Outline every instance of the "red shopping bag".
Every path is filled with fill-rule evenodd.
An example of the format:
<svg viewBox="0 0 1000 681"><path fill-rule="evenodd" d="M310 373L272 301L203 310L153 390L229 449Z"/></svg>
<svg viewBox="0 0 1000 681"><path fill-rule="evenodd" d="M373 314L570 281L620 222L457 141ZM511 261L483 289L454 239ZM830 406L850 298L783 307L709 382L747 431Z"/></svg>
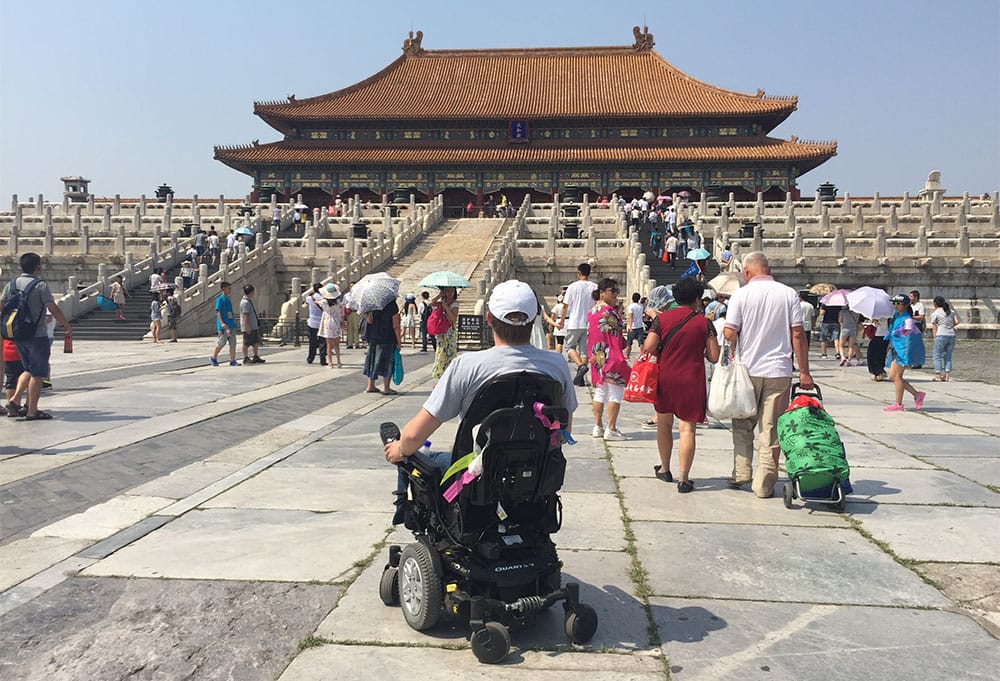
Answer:
<svg viewBox="0 0 1000 681"><path fill-rule="evenodd" d="M656 401L658 380L658 365L656 356L642 353L637 359L631 370L629 378L624 391L624 400L628 402L643 402L652 403Z"/></svg>
<svg viewBox="0 0 1000 681"><path fill-rule="evenodd" d="M661 261L665 263L669 262L669 254L665 249L661 257Z"/></svg>

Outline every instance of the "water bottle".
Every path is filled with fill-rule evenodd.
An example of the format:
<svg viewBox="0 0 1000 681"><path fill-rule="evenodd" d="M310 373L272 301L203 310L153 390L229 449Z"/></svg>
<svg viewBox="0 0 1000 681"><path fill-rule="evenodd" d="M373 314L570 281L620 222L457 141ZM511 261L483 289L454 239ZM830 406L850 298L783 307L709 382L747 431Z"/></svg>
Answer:
<svg viewBox="0 0 1000 681"><path fill-rule="evenodd" d="M425 456L429 456L431 452L431 441L427 440L429 441L425 441L424 445L418 449L418 453L419 453Z"/></svg>

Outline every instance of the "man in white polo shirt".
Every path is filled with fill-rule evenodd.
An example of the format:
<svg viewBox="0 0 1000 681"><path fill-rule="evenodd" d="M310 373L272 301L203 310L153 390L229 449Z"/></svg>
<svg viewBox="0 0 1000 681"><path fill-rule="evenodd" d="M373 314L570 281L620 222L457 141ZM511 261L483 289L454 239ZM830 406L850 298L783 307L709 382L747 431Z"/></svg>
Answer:
<svg viewBox="0 0 1000 681"><path fill-rule="evenodd" d="M564 345L564 350L571 361L577 365L577 370L572 383L580 386L585 385L585 376L589 367L587 359L588 313L596 302L592 295L597 288L597 284L588 280L592 267L587 263L581 263L577 268L578 280L569 285L564 294L563 327L566 331Z"/></svg>
<svg viewBox="0 0 1000 681"><path fill-rule="evenodd" d="M731 348L738 347L741 360L747 369L754 387L758 414L748 419L732 419L734 451L734 465L730 485L736 488L751 482L753 491L758 498L771 498L777 480L780 451L776 428L777 417L788 407L790 386L793 373L792 357L793 351L799 371L799 382L802 389L809 390L814 386L809 370L808 347L803 329L803 320L799 297L795 290L774 280L771 275L768 260L762 252L753 252L744 257L743 272L747 284L736 291L730 299L723 335ZM754 430L759 421L761 429L757 444L758 462L756 473L752 474L754 446Z"/></svg>

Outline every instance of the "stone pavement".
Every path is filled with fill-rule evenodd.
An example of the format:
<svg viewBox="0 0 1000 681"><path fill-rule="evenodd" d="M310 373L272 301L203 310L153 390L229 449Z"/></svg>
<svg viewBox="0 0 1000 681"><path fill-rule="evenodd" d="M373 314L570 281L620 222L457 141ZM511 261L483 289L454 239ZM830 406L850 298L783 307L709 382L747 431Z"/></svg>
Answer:
<svg viewBox="0 0 1000 681"><path fill-rule="evenodd" d="M56 419L45 424L0 420L0 679L218 679L299 681L338 678L650 680L654 679L996 679L1000 652L1000 388L972 382L930 383L928 372L915 372L915 382L929 394L924 412L882 413L892 385L870 383L864 369L815 360L816 374L847 449L855 491L844 514L796 502L795 508L724 487L731 463L730 432L718 422L699 430L694 493L686 495L652 477L656 434L638 429L649 407L626 404L621 422L631 439L607 444L592 438L588 392L582 388L573 428L581 441L567 451L563 530L555 536L567 579L576 579L601 619L598 633L587 647L566 644L559 607L513 635L513 650L502 666L482 668L468 649L465 627L443 623L426 634L410 630L398 609L382 606L376 591L388 543L408 541L407 532L389 526L395 471L384 463L376 431L383 420L406 422L431 390L429 354L404 352L407 374L398 397L362 394L361 353L347 351L344 370L305 365L303 348L266 349L267 365L209 368L210 338L154 347L148 343L104 342L81 344L74 355L55 357L55 389L42 397ZM457 425L451 422L432 438L437 446L449 446Z"/></svg>

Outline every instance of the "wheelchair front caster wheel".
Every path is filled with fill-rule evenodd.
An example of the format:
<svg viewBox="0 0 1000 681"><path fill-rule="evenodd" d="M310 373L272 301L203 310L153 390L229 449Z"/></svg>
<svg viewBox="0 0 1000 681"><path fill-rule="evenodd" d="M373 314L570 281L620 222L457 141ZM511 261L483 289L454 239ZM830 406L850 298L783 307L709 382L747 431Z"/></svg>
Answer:
<svg viewBox="0 0 1000 681"><path fill-rule="evenodd" d="M471 638L471 647L474 654L481 663L493 664L501 662L510 650L510 635L508 630L502 623L491 621L485 623L484 628L474 632Z"/></svg>
<svg viewBox="0 0 1000 681"><path fill-rule="evenodd" d="M387 567L383 572L380 579L379 590L379 594L382 601L386 606L398 606L400 602L399 591L399 578L397 568Z"/></svg>
<svg viewBox="0 0 1000 681"><path fill-rule="evenodd" d="M783 498L784 504L787 509L791 509L793 506L793 495L794 493L791 481L783 486Z"/></svg>
<svg viewBox="0 0 1000 681"><path fill-rule="evenodd" d="M590 606L582 603L574 604L572 609L567 615L565 621L565 631L568 638L575 644L584 644L591 640L596 632L598 624L598 618L595 610Z"/></svg>

